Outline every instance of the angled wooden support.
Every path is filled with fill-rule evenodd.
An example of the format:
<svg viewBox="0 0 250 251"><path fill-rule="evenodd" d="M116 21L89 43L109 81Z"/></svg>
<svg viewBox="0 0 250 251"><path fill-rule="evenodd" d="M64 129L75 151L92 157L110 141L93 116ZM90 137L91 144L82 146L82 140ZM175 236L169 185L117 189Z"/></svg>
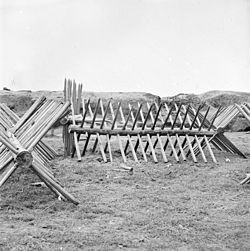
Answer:
<svg viewBox="0 0 250 251"><path fill-rule="evenodd" d="M186 109L184 105L183 104L184 115L183 119L180 114L179 112L178 116L181 124L180 126L180 130L183 130L183 127L185 130L185 125L188 114L190 107L189 105L187 109ZM186 156L182 147L180 139L178 134L177 132L175 136L176 138L176 139L174 143L174 149L178 143L179 151L184 161L186 160ZM174 153L176 156L176 152L175 154L174 151L171 151L170 155L172 155ZM177 111L177 106L175 103L175 107ZM179 156L178 153L177 156ZM197 160L195 159L194 159L195 161Z"/></svg>
<svg viewBox="0 0 250 251"><path fill-rule="evenodd" d="M221 110L216 118L214 122L214 126L217 128L225 128L240 112L237 108L237 106L236 105L232 105L230 106L221 108ZM216 115L214 114L211 119Z"/></svg>
<svg viewBox="0 0 250 251"><path fill-rule="evenodd" d="M136 150L135 152L131 137L128 133L127 135L128 141L133 157L135 162L138 162L138 157L137 159ZM130 117L132 113L132 108L133 107L129 108L129 112L126 119L122 129L123 131L127 129L126 128L128 124ZM123 113L122 109L120 109L122 114L122 116L125 120L125 117ZM123 150L124 154L126 153L125 150L125 149Z"/></svg>
<svg viewBox="0 0 250 251"><path fill-rule="evenodd" d="M137 129L137 124L140 113L141 112L142 104L140 104L135 116L133 114L131 105L129 103L129 108L131 111L132 122L133 122L131 130L133 131L133 130ZM139 141L139 145L145 162L147 162L147 158L146 153L145 153L143 144L140 134L137 134L137 140ZM127 148L129 144L128 140L125 147L125 154L126 152Z"/></svg>
<svg viewBox="0 0 250 251"><path fill-rule="evenodd" d="M191 152L192 156L195 156L200 152L205 163L207 160L203 150L202 147L201 141L204 140L204 137L197 137L199 136L198 132L197 135L195 135L194 139L191 143L191 144L189 142L189 150L187 153L187 157ZM193 111L195 115L194 114L194 119L190 126L191 131L195 124L197 118L198 131L199 133L203 128L204 123L205 125L206 118L210 109L210 107L208 107L204 116L199 116L201 108L202 108L202 105L200 105L197 110L196 113L193 107L192 109ZM202 117L202 121L200 123L200 121L199 117ZM197 149L197 151L194 147L196 143ZM188 119L190 115L188 113ZM188 120L191 122L191 119ZM191 146L191 149L190 147ZM195 158L196 160L196 157Z"/></svg>
<svg viewBox="0 0 250 251"><path fill-rule="evenodd" d="M120 103L119 101L118 106L115 114L113 108L112 103L110 103L110 109L112 118L113 122L112 120L111 130L115 129L117 127L116 122L118 117L121 104L121 102ZM111 143L109 143L111 139L111 135L108 135L108 139L109 138L106 144L104 149L105 151L106 152L110 144ZM122 149L120 149L121 151L122 153ZM119 142L119 137L118 140ZM119 145L120 147L120 142ZM123 158L124 160L124 155Z"/></svg>
<svg viewBox="0 0 250 251"><path fill-rule="evenodd" d="M100 151L102 155L104 162L107 162L107 160L103 145L101 139L100 134L98 133L96 133L96 139L93 148L92 152L95 152L95 150L97 146L98 143L100 150ZM111 101L110 99L105 110L105 113L104 110L103 105L101 99L100 101L101 109L103 118L101 122L100 129L102 129L106 122L105 121L110 105ZM110 159L112 162L112 153L110 148L109 151ZM109 138L107 136L108 145L110 146Z"/></svg>
<svg viewBox="0 0 250 251"><path fill-rule="evenodd" d="M223 128L230 123L233 118L238 114L237 105L232 105L234 106L229 106L228 108L224 109L220 107L218 109L212 117L208 130L210 130L214 131L214 136L210 138L205 142L205 138L201 141L201 145L203 148L209 143L213 144L218 150L224 150L231 153L236 154L244 158L246 158L246 157L228 138L222 133L224 133ZM207 147L214 161L215 158L211 150L210 151L211 147ZM214 129L215 125L219 128ZM197 145L195 150L197 151Z"/></svg>
<svg viewBox="0 0 250 251"><path fill-rule="evenodd" d="M213 137L211 141L212 143L217 140L218 140L217 142L219 145L220 146L225 149L225 150L234 154L238 154L240 156L244 158L248 158L230 141L223 133L218 132L220 133L216 133L214 137Z"/></svg>
<svg viewBox="0 0 250 251"><path fill-rule="evenodd" d="M146 127L147 122L151 113L152 108L153 110L154 103L152 103L148 109L148 111L145 118L144 117L142 110L140 110L141 119L143 123L141 130L144 130ZM155 163L157 163L158 162L155 152L150 136L150 134L146 134L147 140L150 147L151 152ZM138 138L135 145L135 151L137 151L140 141L139 138ZM144 152L146 152L145 149Z"/></svg>
<svg viewBox="0 0 250 251"><path fill-rule="evenodd" d="M158 106L157 108L157 106L158 105L154 104L157 109L157 112L155 118L153 117L152 110L150 111L150 115L152 123L151 129L152 131L155 130L156 124L158 120L159 115L160 117L160 113L162 105L161 103L159 108ZM149 145L149 142L147 142L144 150L146 153ZM150 108L150 106L147 102L147 106L149 110ZM152 135L150 135L150 138L152 138ZM154 144L153 147L154 149Z"/></svg>
<svg viewBox="0 0 250 251"><path fill-rule="evenodd" d="M247 177L240 182L241 185L245 184L250 183L250 173L247 173L246 176Z"/></svg>
<svg viewBox="0 0 250 251"><path fill-rule="evenodd" d="M25 117L20 118L20 117L11 110L4 104L0 104L0 124L5 124L5 126L4 127L12 132L15 132L21 126L34 111L34 109L38 109L45 98L43 97L42 97L35 101L35 102L25 114ZM46 144L41 140L40 140L37 145L35 149L34 149L40 157L45 163L51 160L57 156L58 156L58 153L51 147L47 144ZM0 144L0 154L1 152L1 142Z"/></svg>
<svg viewBox="0 0 250 251"><path fill-rule="evenodd" d="M84 106L83 104L83 108L84 107L83 112L83 116L81 122L80 128L82 128L84 125L87 114L90 104L90 99L88 99L86 106L86 110ZM72 153L71 152L71 156L73 159L76 149L76 148L77 147L73 146ZM77 141L79 142L81 135L82 134L78 134L77 137ZM67 132L69 135L68 126L67 128Z"/></svg>
<svg viewBox="0 0 250 251"><path fill-rule="evenodd" d="M211 147L208 139L206 134L202 137L198 137L198 135L196 135L191 143L190 145L189 143L189 148L190 148L187 154L187 156L191 153L192 156L201 154L202 157L205 163L207 160L203 150L206 146L212 158L215 163L217 162ZM211 122L207 119L208 111L209 113L210 108L208 107L205 113L205 115L201 114L200 111L201 107L199 107L195 115L195 108L192 109L191 117L192 116L195 118L197 118L197 122L198 130L199 131L205 130L213 132L213 134L215 134L212 129L213 128L214 128L213 124L215 119L216 119L216 116L213 118ZM215 115L219 113L220 108L219 108L216 113Z"/></svg>
<svg viewBox="0 0 250 251"><path fill-rule="evenodd" d="M165 104L165 107L168 113L169 113L169 117L171 125L170 129L172 132L176 126L177 121L179 117L179 114L181 110L182 106L182 104L179 105L179 107L175 106L177 105L172 106L176 109L175 113L176 112L174 119L173 118L171 113L169 112L174 110L168 108L167 104ZM167 136L167 139L163 147L164 151L167 149L168 144L170 145L171 151L170 155L174 154L173 155L177 162L181 161L180 160L178 156L173 142L172 141L171 136L169 133ZM176 138L176 133L175 136L174 134L175 138Z"/></svg>
<svg viewBox="0 0 250 251"><path fill-rule="evenodd" d="M247 105L244 104L240 106L236 104L236 106L239 111L239 113L240 111L245 118L246 118L249 123L250 123L250 109L248 109Z"/></svg>
<svg viewBox="0 0 250 251"><path fill-rule="evenodd" d="M164 148L162 140L160 135L159 132L156 136L156 141L155 139L156 144L154 143L153 147L155 150L155 146L157 145L157 142L159 142L159 144L162 156L165 163L169 162L168 161ZM162 102L159 107L158 105L155 101L155 105L157 109L156 117L155 118L154 123L151 129L155 130L156 124L158 117L160 118L162 125L164 124L164 120L161 113L161 109L163 105Z"/></svg>
<svg viewBox="0 0 250 251"><path fill-rule="evenodd" d="M93 128L94 126L95 120L97 116L97 114L99 107L100 103L100 99L98 99L98 100L95 110L93 117L93 118L90 128ZM88 134L86 139L84 147L82 152L82 156L84 156L87 149L88 144L91 136L91 134Z"/></svg>
<svg viewBox="0 0 250 251"><path fill-rule="evenodd" d="M117 117L119 113L121 116L122 122L125 126L125 119L122 112L121 103L119 103L119 107L118 105L116 116L114 120L115 128L117 128ZM119 146L122 157L124 162L127 162L127 160L123 147L122 142L122 138L121 140L120 134L115 135L117 136ZM112 103L111 106L112 108ZM113 111L113 108L112 109Z"/></svg>

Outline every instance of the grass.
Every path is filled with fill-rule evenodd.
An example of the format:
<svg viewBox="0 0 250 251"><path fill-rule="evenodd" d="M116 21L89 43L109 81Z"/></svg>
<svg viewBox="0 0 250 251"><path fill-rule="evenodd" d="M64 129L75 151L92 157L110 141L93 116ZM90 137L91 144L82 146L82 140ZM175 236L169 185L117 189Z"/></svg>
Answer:
<svg viewBox="0 0 250 251"><path fill-rule="evenodd" d="M59 157L51 163L51 167L56 176L69 192L73 194L80 202L78 206L58 200L48 188L32 186L31 184L40 180L29 170L17 170L0 190L0 250L170 250L250 250L250 223L249 216L250 204L249 200L250 184L242 186L238 184L250 170L249 160L222 153L216 153L219 164L200 162L196 164L190 160L185 163L161 163L145 162L135 163L131 161L127 164L134 167L134 173L118 171L121 159L117 156L113 163L103 163L100 159L98 154L93 155L88 153L81 163L75 159ZM232 133L227 134L237 146L250 157L250 135L245 133ZM62 154L62 147L61 138L55 137L44 139ZM229 158L231 162L226 162L224 158Z"/></svg>

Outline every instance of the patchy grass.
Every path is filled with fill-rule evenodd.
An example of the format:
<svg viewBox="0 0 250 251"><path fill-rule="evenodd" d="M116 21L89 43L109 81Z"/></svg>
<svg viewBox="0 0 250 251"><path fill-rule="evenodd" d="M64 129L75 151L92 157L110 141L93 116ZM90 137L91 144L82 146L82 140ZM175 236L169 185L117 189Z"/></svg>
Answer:
<svg viewBox="0 0 250 251"><path fill-rule="evenodd" d="M162 163L135 163L131 161L127 164L134 167L133 174L118 170L122 158L115 158L113 163L101 163L98 153L92 156L89 152L80 164L74 159L60 157L51 163L51 167L58 179L80 202L78 206L65 202L59 201L47 187L37 187L30 185L40 180L29 170L17 170L0 190L0 250L150 250L250 250L250 244L250 185L242 186L238 184L250 170L249 160L222 153L216 153L219 164L201 162L196 164L191 161L179 164L172 161L166 164ZM242 133L231 133L227 136L246 154L250 157L250 134ZM62 153L62 144L60 136L44 139ZM226 162L224 158L229 158L231 162Z"/></svg>

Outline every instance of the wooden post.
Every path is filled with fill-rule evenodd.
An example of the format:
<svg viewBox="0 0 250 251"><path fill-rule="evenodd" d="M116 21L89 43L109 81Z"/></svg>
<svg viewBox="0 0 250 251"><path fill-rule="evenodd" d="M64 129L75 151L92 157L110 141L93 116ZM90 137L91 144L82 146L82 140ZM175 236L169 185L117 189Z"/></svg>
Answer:
<svg viewBox="0 0 250 251"><path fill-rule="evenodd" d="M136 114L134 118L134 115L133 114L131 105L129 103L129 108L131 111L132 122L133 122L131 130L132 131L138 127L136 126L140 113L142 106L142 104L140 104ZM139 134L137 134L137 138L139 142L140 147L142 152L143 157L145 161L146 163L147 161L146 153L145 153L143 144L141 138ZM127 148L129 144L128 140L125 147L125 154L127 149Z"/></svg>
<svg viewBox="0 0 250 251"><path fill-rule="evenodd" d="M94 126L95 120L97 115L100 102L100 99L98 99L97 105L95 109L94 116L93 114L93 118L90 128L93 128ZM91 134L88 134L84 147L83 151L82 152L82 156L84 156L87 149L88 144L91 136Z"/></svg>
<svg viewBox="0 0 250 251"><path fill-rule="evenodd" d="M150 113L153 107L154 103L152 103L148 110L148 114L147 112L145 119L144 118L142 110L140 110L141 119L143 123L142 128L143 131L146 127L147 122L150 115ZM152 142L149 134L146 134L147 138L152 154L153 158L155 163L159 162L158 161L156 157L156 156ZM138 138L135 146L135 151L136 151L139 145L139 140Z"/></svg>

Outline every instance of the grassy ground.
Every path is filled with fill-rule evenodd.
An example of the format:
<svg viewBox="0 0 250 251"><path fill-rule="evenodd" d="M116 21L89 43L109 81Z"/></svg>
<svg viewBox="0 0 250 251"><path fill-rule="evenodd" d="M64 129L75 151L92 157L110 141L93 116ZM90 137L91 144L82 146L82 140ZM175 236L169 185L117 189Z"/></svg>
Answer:
<svg viewBox="0 0 250 251"><path fill-rule="evenodd" d="M51 163L51 167L59 181L81 202L78 206L58 200L50 190L45 187L31 186L39 179L29 170L18 170L0 190L0 250L139 250L250 250L250 184L242 186L238 183L244 178L246 173L250 173L250 164L248 159L244 159L223 153L215 153L220 164L214 164L211 160L206 164L202 162L195 164L190 160L185 163L176 164L173 160L169 163L139 163L129 162L128 166L134 166L134 172L118 171L122 159L117 157L113 163L103 163L98 154L93 155L88 154L80 164L74 159L60 157ZM242 133L231 133L227 136L245 153L250 157L250 134ZM45 139L62 154L62 145L61 138L54 137ZM230 158L230 162L225 162L226 158Z"/></svg>

